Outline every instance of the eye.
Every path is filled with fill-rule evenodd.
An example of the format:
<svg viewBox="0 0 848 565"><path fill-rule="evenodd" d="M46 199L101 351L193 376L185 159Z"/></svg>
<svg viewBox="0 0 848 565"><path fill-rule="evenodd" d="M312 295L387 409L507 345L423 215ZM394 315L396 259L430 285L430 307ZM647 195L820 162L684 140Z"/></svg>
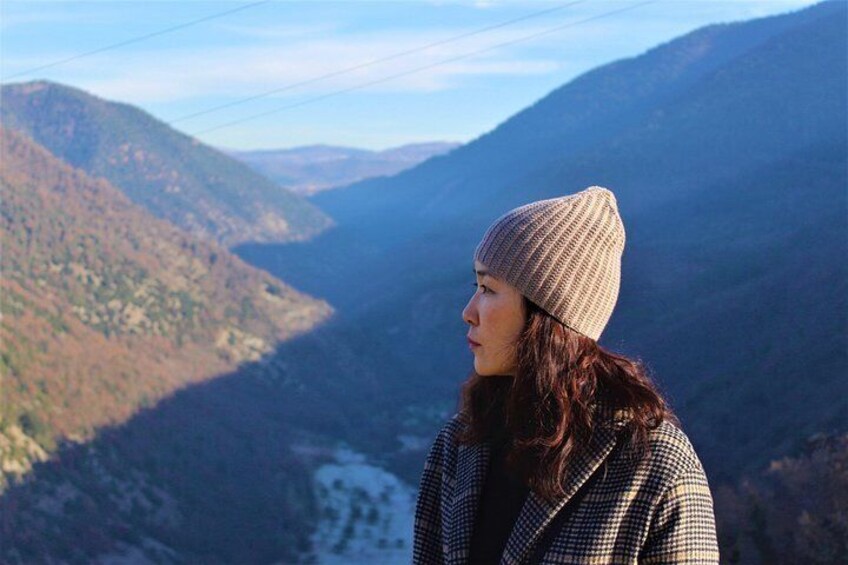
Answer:
<svg viewBox="0 0 848 565"><path fill-rule="evenodd" d="M478 285L478 283L475 282L471 283L475 288L478 287L478 286L483 289L484 294L488 291L490 292L488 288L484 285Z"/></svg>

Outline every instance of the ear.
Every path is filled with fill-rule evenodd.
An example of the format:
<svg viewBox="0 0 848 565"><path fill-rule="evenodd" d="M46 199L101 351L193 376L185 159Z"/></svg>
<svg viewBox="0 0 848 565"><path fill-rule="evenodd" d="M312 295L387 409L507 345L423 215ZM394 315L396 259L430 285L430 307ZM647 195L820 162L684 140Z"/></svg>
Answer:
<svg viewBox="0 0 848 565"><path fill-rule="evenodd" d="M526 296L522 294L521 297L521 307L523 316L525 323L529 321L531 309L531 302Z"/></svg>

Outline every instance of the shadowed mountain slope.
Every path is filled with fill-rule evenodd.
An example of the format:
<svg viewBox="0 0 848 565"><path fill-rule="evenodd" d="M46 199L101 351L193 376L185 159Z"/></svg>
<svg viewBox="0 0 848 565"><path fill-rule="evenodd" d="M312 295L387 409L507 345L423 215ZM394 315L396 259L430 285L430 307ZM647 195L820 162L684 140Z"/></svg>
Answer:
<svg viewBox="0 0 848 565"><path fill-rule="evenodd" d="M604 66L582 75L471 143L396 176L368 181L319 195L313 199L340 224L310 243L285 246L242 246L236 250L243 257L332 302L348 323L394 354L388 362L374 356L369 365L404 383L421 407L450 404L470 366L460 311L470 295L472 253L487 225L507 209L529 201L575 192L596 183L615 191L628 233L620 300L601 344L645 360L681 415L713 477L726 479L786 453L816 430L848 427L846 321L848 222L846 218L846 4L826 2L793 13L739 23L708 26L635 57Z"/></svg>

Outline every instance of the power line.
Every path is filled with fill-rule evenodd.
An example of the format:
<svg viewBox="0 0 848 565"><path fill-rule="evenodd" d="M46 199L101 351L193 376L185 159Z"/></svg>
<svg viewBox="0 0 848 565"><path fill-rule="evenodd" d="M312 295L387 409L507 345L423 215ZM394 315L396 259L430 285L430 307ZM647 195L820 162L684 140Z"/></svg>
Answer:
<svg viewBox="0 0 848 565"><path fill-rule="evenodd" d="M550 28L546 30L464 54L379 79L304 100L300 102L260 113L195 132L191 135L195 137L210 132L225 128L279 112L304 105L338 95L378 84L404 76L477 55L492 50L532 39L592 21L611 16L643 6L655 3L661 0L650 0L633 5L601 14L575 22Z"/></svg>
<svg viewBox="0 0 848 565"><path fill-rule="evenodd" d="M88 56L134 43L182 29L207 21L270 2L272 0L261 0L256 2L207 16L188 22L109 45L53 62L10 75L2 78L3 81L30 74L34 72L61 65Z"/></svg>
<svg viewBox="0 0 848 565"><path fill-rule="evenodd" d="M245 103L326 79L345 74L394 59L460 40L472 36L560 10L588 1L589 0L578 0L569 3L537 12L465 33L432 43L397 53L365 63L346 68L282 87L266 91L259 94L209 108L204 110L181 116L165 123L172 126L179 122Z"/></svg>

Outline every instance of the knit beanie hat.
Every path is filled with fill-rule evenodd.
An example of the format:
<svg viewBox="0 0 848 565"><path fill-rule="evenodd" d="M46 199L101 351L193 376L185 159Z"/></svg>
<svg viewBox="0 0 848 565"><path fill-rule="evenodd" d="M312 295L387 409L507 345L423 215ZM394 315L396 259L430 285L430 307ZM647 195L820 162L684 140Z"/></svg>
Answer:
<svg viewBox="0 0 848 565"><path fill-rule="evenodd" d="M489 227L475 251L474 258L485 265L494 277L505 281L566 326L594 340L598 340L611 315L619 293L621 262L625 241L624 227L618 212L616 198L610 190L599 186L592 186L575 194L533 202L514 209L501 216Z"/></svg>

